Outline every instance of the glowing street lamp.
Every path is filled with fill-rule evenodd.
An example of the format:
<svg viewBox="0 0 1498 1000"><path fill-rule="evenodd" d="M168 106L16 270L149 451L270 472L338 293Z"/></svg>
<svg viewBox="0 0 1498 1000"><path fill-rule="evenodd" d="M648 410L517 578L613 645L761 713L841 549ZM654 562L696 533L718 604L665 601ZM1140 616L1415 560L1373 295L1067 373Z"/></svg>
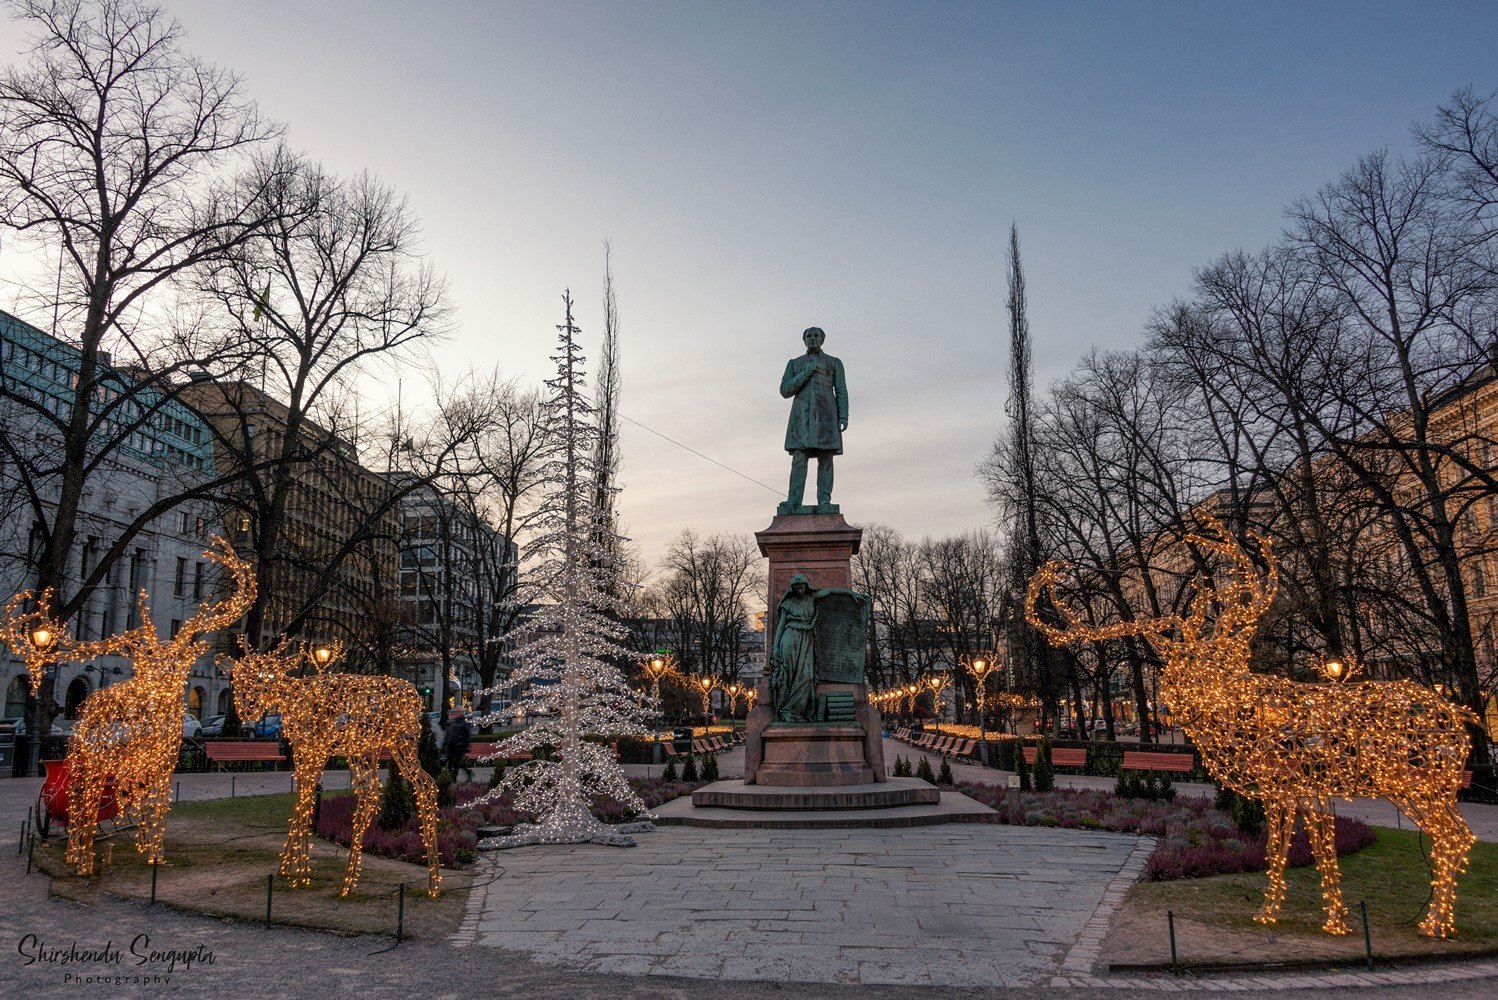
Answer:
<svg viewBox="0 0 1498 1000"><path fill-rule="evenodd" d="M670 671L672 666L670 654L657 653L645 662L644 667L645 672L651 681L651 697L659 706L660 696L660 681Z"/></svg>
<svg viewBox="0 0 1498 1000"><path fill-rule="evenodd" d="M974 680L975 694L980 722L980 759L983 766L988 766L988 748L986 738L986 681L993 673L995 666L994 657L990 654L980 654L967 657L962 664Z"/></svg>
<svg viewBox="0 0 1498 1000"><path fill-rule="evenodd" d="M703 714L705 721L711 714L710 694L717 685L717 680L706 674L693 678L693 682L702 694Z"/></svg>
<svg viewBox="0 0 1498 1000"><path fill-rule="evenodd" d="M744 694L745 688L740 682L734 681L724 688L725 693L730 697L730 713L731 717L736 716L736 706L738 698Z"/></svg>
<svg viewBox="0 0 1498 1000"><path fill-rule="evenodd" d="M914 702L915 697L919 690L918 686L913 683L907 683L902 689L906 702L906 714L908 719L913 716Z"/></svg>
<svg viewBox="0 0 1498 1000"><path fill-rule="evenodd" d="M933 717L937 733L940 734L940 726L942 703L942 694L950 679L946 674L931 673L924 681L931 692L933 703Z"/></svg>

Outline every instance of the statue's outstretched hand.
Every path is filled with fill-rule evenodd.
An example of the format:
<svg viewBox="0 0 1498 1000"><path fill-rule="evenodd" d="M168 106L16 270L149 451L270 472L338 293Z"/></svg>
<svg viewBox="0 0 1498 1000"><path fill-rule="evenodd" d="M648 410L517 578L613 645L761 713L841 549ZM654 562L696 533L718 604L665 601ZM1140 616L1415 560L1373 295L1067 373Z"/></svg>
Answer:
<svg viewBox="0 0 1498 1000"><path fill-rule="evenodd" d="M846 431L848 426L848 420L839 420L840 431Z"/></svg>

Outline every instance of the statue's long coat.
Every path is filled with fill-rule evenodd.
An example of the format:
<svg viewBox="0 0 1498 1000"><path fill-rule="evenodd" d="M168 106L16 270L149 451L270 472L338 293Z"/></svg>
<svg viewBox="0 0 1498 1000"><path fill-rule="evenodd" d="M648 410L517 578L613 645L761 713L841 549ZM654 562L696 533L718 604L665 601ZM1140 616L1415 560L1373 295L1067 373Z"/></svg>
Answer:
<svg viewBox="0 0 1498 1000"><path fill-rule="evenodd" d="M841 423L848 419L848 397L842 361L827 354L806 354L789 360L779 388L783 397L794 397L786 431L785 448L788 452L805 450L842 454ZM796 387L806 369L820 362L820 371L798 391Z"/></svg>

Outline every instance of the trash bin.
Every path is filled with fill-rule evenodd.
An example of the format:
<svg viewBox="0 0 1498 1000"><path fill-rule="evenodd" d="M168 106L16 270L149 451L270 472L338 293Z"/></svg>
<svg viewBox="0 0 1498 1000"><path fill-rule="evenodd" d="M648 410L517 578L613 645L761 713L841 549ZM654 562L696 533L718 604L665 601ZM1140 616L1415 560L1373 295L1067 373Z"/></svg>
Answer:
<svg viewBox="0 0 1498 1000"><path fill-rule="evenodd" d="M673 732L673 749L678 753L688 754L692 752L693 729L689 727L676 727Z"/></svg>

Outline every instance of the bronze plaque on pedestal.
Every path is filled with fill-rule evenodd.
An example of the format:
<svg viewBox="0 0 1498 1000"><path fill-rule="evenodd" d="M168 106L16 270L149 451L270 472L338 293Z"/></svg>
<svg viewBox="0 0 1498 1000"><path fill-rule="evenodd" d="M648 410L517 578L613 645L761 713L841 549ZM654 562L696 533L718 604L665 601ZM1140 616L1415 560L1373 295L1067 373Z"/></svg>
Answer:
<svg viewBox="0 0 1498 1000"><path fill-rule="evenodd" d="M870 601L858 599L847 593L836 593L819 598L816 603L816 623L814 636L816 682L862 684L864 680L869 624Z"/></svg>

